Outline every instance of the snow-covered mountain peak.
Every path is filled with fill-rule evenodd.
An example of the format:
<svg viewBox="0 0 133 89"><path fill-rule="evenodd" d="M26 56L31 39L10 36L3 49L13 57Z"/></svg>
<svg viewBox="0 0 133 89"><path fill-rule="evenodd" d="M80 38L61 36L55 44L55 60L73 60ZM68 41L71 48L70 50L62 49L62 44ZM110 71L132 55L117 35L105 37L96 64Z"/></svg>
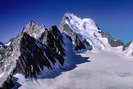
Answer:
<svg viewBox="0 0 133 89"><path fill-rule="evenodd" d="M92 24L92 23L95 24L95 22L90 18L84 18L82 19L75 15L71 13L66 13L64 16L66 19L70 21L71 20L75 21L73 20L78 21L86 22Z"/></svg>
<svg viewBox="0 0 133 89"><path fill-rule="evenodd" d="M98 28L96 24L92 19L88 18L84 18L82 19L74 15L75 14L66 13L63 18L61 22L61 27L60 27L62 31L63 31L68 34L73 34L71 33L77 34L80 38L80 39L84 40L88 40L86 41L92 46L94 50L99 50L100 48L100 50L105 48L109 48L110 46L108 42L108 39L107 38L103 38L100 32L101 32Z"/></svg>
<svg viewBox="0 0 133 89"><path fill-rule="evenodd" d="M84 18L82 19L73 14L69 13L67 13L65 14L63 19L66 21L64 22L70 25L75 26L75 30L79 30L83 31L84 30L89 30L87 31L92 30L98 30L98 29L94 21L90 18ZM76 29L77 26L79 29Z"/></svg>
<svg viewBox="0 0 133 89"><path fill-rule="evenodd" d="M92 46L93 51L97 52L99 50L109 50L113 47L123 46L123 42L119 40L114 39L112 36L107 33L102 31L95 22L95 21L90 18L79 18L79 17L75 15L70 13L66 13L63 18L61 22L60 28L61 30L62 31L70 35L71 34L76 34L79 38L80 39L84 42L84 40Z"/></svg>
<svg viewBox="0 0 133 89"><path fill-rule="evenodd" d="M46 28L44 26L38 25L35 21L31 20L23 29L22 33L26 32L28 34L36 39L38 39L43 32L44 32Z"/></svg>

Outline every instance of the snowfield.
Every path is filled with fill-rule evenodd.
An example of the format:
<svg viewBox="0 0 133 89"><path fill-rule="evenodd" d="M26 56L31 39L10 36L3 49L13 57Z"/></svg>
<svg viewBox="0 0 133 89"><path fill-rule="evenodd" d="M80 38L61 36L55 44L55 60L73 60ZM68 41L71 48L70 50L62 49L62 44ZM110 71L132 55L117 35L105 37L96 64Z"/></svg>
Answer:
<svg viewBox="0 0 133 89"><path fill-rule="evenodd" d="M63 72L59 75L54 78L38 79L36 80L38 81L29 81L29 80L25 82L24 83L19 89L133 89L133 60L131 59L125 58L121 56L118 55L118 51L117 53L109 51L102 51L95 53L89 52L85 52L80 54L83 58L86 57L84 58L88 57L87 61L88 60L90 60L90 61L79 64L74 69L67 71ZM74 59L77 60L78 60L78 58Z"/></svg>

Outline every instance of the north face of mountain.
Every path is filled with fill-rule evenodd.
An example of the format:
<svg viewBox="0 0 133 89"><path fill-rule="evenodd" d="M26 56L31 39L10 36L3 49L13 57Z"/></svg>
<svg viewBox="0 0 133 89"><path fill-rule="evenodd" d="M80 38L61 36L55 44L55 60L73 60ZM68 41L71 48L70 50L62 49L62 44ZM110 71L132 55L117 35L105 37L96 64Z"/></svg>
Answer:
<svg viewBox="0 0 133 89"><path fill-rule="evenodd" d="M0 83L1 87L2 85L9 77L9 76L13 75L17 73L23 74L26 78L36 78L41 72L44 68L47 68L51 70L55 64L61 66L59 67L63 66L64 62L65 51L63 45L63 36L62 35L56 26L53 26L49 29L46 28L35 23L36 22L31 21L29 24L24 27L23 31L19 35L14 38L10 40L10 45L6 47L5 45L1 43L0 50L1 53L0 54L1 55L0 64L1 68L0 69ZM43 35L46 34L48 35Z"/></svg>

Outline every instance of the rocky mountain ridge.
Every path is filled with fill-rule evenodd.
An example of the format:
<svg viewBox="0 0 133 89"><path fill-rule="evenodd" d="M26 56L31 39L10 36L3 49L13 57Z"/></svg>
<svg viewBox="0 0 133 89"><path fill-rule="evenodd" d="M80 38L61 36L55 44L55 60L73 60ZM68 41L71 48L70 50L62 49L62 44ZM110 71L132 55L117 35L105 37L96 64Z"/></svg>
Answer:
<svg viewBox="0 0 133 89"><path fill-rule="evenodd" d="M62 19L59 29L57 26L53 26L49 28L47 28L44 26L39 25L34 21L33 20L28 23L23 29L21 33L17 36L10 40L9 44L7 45L0 42L0 85L2 86L5 81L11 76L18 73L22 74L27 78L37 78L38 75L46 68L50 69L51 71L54 66L54 65L58 65L61 69L64 65L66 55L67 57L65 48L66 44L64 43L65 39L65 37L67 37L73 45L72 49L74 49L76 53L77 52L82 52L82 50L87 50L95 52L102 50L108 50L114 47L123 46L123 53L127 56L133 56L133 42L129 43L129 45L125 46L123 42L120 40L115 40L112 36L107 33L103 32L96 24L93 20L89 18L81 19L73 14L69 13L66 13Z"/></svg>

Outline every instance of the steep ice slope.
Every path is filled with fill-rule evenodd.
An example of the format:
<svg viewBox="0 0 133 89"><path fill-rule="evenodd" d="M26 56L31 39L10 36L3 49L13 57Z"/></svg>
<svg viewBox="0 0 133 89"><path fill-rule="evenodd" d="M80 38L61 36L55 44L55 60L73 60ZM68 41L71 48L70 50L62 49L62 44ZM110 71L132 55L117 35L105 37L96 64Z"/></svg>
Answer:
<svg viewBox="0 0 133 89"><path fill-rule="evenodd" d="M101 30L99 30L99 29L96 25L94 21L92 19L88 18L81 19L73 14L67 13L66 13L63 18L61 22L61 27L60 27L62 31L66 33L67 34L71 34L75 33L78 34L79 37L84 40L88 40L86 41L90 43L89 44L93 47L93 50L105 49L106 47L106 51L108 47L109 48L110 46L108 42L108 39L107 38L103 38L101 34Z"/></svg>
<svg viewBox="0 0 133 89"><path fill-rule="evenodd" d="M91 61L92 62L86 62L79 65L74 69L63 73L57 77L50 79L40 79L36 80L38 81L37 83L35 82L29 81L25 82L25 84L18 89L22 89L60 89L133 89L133 73L132 69L133 65L133 61L130 60L130 61L119 56L116 53L112 52L108 52L102 51L98 53L96 53L86 52L81 54L83 58L84 57L90 57Z"/></svg>

